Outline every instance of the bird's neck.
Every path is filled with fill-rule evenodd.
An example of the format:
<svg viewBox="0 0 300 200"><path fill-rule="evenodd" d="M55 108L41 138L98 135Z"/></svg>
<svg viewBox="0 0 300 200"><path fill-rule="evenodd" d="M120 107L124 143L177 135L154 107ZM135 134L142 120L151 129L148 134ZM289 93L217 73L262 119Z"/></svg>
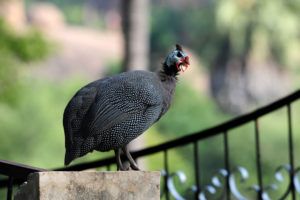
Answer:
<svg viewBox="0 0 300 200"><path fill-rule="evenodd" d="M178 79L176 75L170 75L164 72L166 71L162 70L158 72L157 73L161 81L161 82L165 82L169 83L167 82L172 82L176 83Z"/></svg>
<svg viewBox="0 0 300 200"><path fill-rule="evenodd" d="M173 94L175 89L177 80L178 80L177 75L178 75L178 71L174 71L170 70L172 68L167 67L164 63L163 69L158 72L157 73L158 76L164 88L167 91Z"/></svg>
<svg viewBox="0 0 300 200"><path fill-rule="evenodd" d="M157 74L161 82L161 85L163 89L162 92L163 98L163 102L164 106L160 116L161 116L166 113L170 106L173 99L173 98L175 91L177 79L176 75L171 75L167 73L166 74L164 70L160 70L162 71L157 72Z"/></svg>
<svg viewBox="0 0 300 200"><path fill-rule="evenodd" d="M178 71L176 66L172 66L170 67L165 63L167 62L165 62L162 67L163 67L161 71L159 73L162 78L169 78L177 80L177 77L179 73L179 71Z"/></svg>

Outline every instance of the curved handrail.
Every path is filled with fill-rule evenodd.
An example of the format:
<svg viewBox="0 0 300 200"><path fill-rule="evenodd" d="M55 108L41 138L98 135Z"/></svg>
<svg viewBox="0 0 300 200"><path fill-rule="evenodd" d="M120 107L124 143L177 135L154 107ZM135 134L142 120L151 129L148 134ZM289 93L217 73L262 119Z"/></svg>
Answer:
<svg viewBox="0 0 300 200"><path fill-rule="evenodd" d="M16 184L19 183L20 183L25 180L30 173L37 172L50 171L48 170L34 167L22 164L9 161L3 160L0 159L0 174L10 177L13 177ZM0 188L5 187L6 187L9 182L7 178L6 180L0 180Z"/></svg>

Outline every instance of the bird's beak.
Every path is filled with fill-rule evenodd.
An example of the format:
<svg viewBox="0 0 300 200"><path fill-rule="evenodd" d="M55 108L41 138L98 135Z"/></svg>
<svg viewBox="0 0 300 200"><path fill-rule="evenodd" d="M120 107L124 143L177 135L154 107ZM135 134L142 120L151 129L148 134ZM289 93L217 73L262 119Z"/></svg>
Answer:
<svg viewBox="0 0 300 200"><path fill-rule="evenodd" d="M190 64L189 60L189 56L185 56L187 57L184 57L180 60L178 61L176 65L178 70L178 71L182 71L183 72L187 69Z"/></svg>

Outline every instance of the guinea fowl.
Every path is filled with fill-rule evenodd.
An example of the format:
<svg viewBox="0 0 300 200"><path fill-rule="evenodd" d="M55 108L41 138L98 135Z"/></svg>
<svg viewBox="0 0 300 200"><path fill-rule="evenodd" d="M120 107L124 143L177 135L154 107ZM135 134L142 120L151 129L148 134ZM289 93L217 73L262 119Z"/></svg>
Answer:
<svg viewBox="0 0 300 200"><path fill-rule="evenodd" d="M185 71L189 64L189 58L183 51L181 45L176 45L176 50L170 53L163 64L163 68L159 72L137 71L130 71L104 78L90 83L79 90L69 102L64 111L63 122L65 134L65 146L66 150L65 159L65 166L75 159L95 150L103 152L105 151L114 150L117 164L117 170L125 170L120 159L121 149L128 159L131 168L135 170L140 170L130 154L127 147L128 143L146 131L149 127L160 119L168 110L172 101L179 71Z"/></svg>

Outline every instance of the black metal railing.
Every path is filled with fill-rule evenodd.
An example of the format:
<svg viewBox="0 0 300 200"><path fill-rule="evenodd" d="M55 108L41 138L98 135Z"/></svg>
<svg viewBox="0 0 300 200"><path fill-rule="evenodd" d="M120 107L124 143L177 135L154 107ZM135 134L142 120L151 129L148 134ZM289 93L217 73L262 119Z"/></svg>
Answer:
<svg viewBox="0 0 300 200"><path fill-rule="evenodd" d="M236 199L243 200L248 199L242 195L236 186L235 175L239 174L242 180L248 179L248 171L243 167L234 167L230 166L230 151L228 141L228 131L250 122L254 124L256 167L257 179L257 185L253 185L249 188L257 193L257 197L254 199L265 200L271 199L268 193L269 189L276 189L276 184L265 185L263 181L262 171L261 148L259 120L262 117L280 108L286 107L287 112L289 159L289 164L281 165L276 171L275 178L280 182L282 178L281 171L286 170L289 175L289 183L288 188L282 196L276 199L284 199L289 196L293 200L300 196L300 184L299 180L300 166L296 168L294 161L295 157L294 155L292 121L291 104L300 99L300 90L299 90L271 104L249 113L214 127L174 140L152 147L137 151L132 153L133 158L137 159L152 154L162 152L163 156L164 169L161 170L164 181L162 195L167 200L172 198L182 200L186 199L175 189L174 177L177 177L183 183L186 175L179 171L171 173L169 170L168 155L169 150L182 146L189 145L193 146L193 155L195 174L195 185L187 188L194 192L195 199L206 200L208 195L216 194L216 190L221 187L221 182L220 177L225 182L223 192L213 199ZM217 135L223 136L224 152L224 168L218 170L217 175L212 178L212 185L201 186L201 175L199 169L201 163L199 156L198 142L205 139ZM0 174L3 174L11 178L0 181L0 188L8 186L8 194L7 199L11 198L11 192L13 183L19 183L25 180L27 175L32 172L39 171L44 171L44 169L40 169L0 160ZM82 170L101 167L106 167L108 171L115 162L115 157L109 158L93 162L79 164L64 168L55 169L55 170L72 171Z"/></svg>
<svg viewBox="0 0 300 200"><path fill-rule="evenodd" d="M14 183L15 184L20 184L26 180L28 175L31 173L36 172L49 171L44 169L29 166L21 164L3 160L0 160L0 174L3 175L10 177L6 180L1 180L0 183L0 188L7 187L7 200L11 200L12 196L12 191ZM1 196L0 199L2 199Z"/></svg>

